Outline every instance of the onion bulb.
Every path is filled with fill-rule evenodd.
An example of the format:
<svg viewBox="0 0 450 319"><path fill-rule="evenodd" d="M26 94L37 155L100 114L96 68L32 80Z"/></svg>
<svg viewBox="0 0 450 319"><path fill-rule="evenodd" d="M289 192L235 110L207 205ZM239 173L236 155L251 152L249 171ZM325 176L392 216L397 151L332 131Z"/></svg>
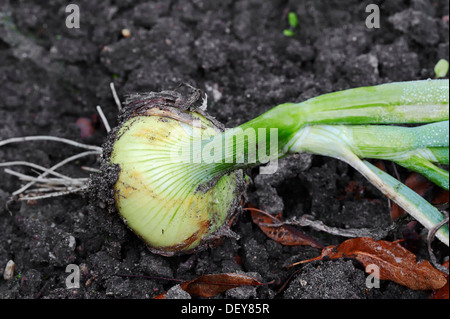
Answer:
<svg viewBox="0 0 450 319"><path fill-rule="evenodd" d="M216 166L194 160L195 153L190 151L195 142L221 133L223 129L220 124L197 107L193 105L196 100L187 100L175 90L147 95L133 96L121 117L123 121L119 129L114 132L115 137L109 163L119 166L118 178L114 186L114 197L117 209L127 226L148 245L152 251L164 255L196 251L215 244L223 234L232 234L228 225L237 211L244 191L244 176L241 169L228 173L217 172ZM184 157L180 152L187 151ZM202 97L196 96L200 102Z"/></svg>

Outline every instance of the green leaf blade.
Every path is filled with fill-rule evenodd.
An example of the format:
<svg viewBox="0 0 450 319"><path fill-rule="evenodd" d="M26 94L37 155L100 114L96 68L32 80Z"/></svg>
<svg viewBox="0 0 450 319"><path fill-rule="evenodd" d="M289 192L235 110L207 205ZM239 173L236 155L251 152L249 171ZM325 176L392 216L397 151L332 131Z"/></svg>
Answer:
<svg viewBox="0 0 450 319"><path fill-rule="evenodd" d="M285 29L283 32L284 36L289 37L290 37L294 36L294 31L293 31L289 29Z"/></svg>
<svg viewBox="0 0 450 319"><path fill-rule="evenodd" d="M297 29L298 23L298 16L293 12L289 12L288 17L288 21L290 26L295 29L296 27Z"/></svg>
<svg viewBox="0 0 450 319"><path fill-rule="evenodd" d="M423 225L427 228L430 229L440 223L444 218L442 213L422 197L412 190L388 174L384 172L368 162L364 160L364 164L374 173L387 185L395 191L395 195L397 199L397 204L400 201L402 207ZM449 244L449 230L446 224L437 231L437 237L448 246Z"/></svg>
<svg viewBox="0 0 450 319"><path fill-rule="evenodd" d="M449 62L445 59L440 59L435 66L434 70L436 77L437 78L441 78L445 77L448 73L449 69Z"/></svg>

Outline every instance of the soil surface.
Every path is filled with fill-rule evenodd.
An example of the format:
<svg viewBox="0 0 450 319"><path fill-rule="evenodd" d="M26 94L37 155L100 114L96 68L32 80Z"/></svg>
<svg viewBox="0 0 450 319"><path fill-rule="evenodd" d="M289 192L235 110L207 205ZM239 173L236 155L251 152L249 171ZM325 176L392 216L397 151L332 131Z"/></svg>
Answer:
<svg viewBox="0 0 450 319"><path fill-rule="evenodd" d="M235 1L169 0L151 1L133 0L75 1L80 9L80 29L66 27L66 1L0 0L0 139L32 135L52 135L100 146L106 141L106 133L95 108L100 104L112 127L117 123L117 110L109 85L113 81L122 102L127 94L172 89L180 82L186 82L209 93L208 112L227 127L236 126L283 102L298 102L324 93L355 87L397 81L434 78L434 64L441 58L449 59L448 1L442 0L302 0L241 0ZM268 238L252 221L248 213L244 213L233 227L240 239L227 238L221 246L193 255L166 257L152 254L140 240L128 230L117 215L89 205L89 196L75 195L36 201L10 201L11 194L21 186L21 182L1 169L0 177L0 270L12 259L16 265L13 279L7 281L0 277L0 298L151 298L170 290L166 297L188 297L173 279L190 280L200 275L225 272L247 273L270 285L232 289L215 298L286 298L429 298L430 291L415 291L388 281L382 281L379 289L366 289L364 267L352 260L323 261L288 270L284 267L293 262L319 256L320 250L306 246L283 246ZM333 159L303 154L282 159L276 175L258 175L258 168L248 172L253 179L247 195L254 206L272 213L282 212L285 219L308 214L330 226L341 228L387 228L391 223L388 200L346 164ZM47 141L10 144L0 148L0 162L22 160L49 167L81 151L73 146ZM423 228L407 218L396 232L384 239L415 238L415 253L421 258L428 259ZM80 166L98 167L97 158L88 157L64 166L59 172L76 177L90 176ZM365 8L370 2L380 5L381 24L379 29L367 29ZM324 245L338 244L347 239L302 227L303 232ZM81 271L81 286L77 289L66 289L66 266L77 264ZM298 15L299 24L291 38L282 34L289 27L287 16L290 11ZM409 172L385 162L387 171L404 181ZM448 255L448 248L434 241L433 247L440 261ZM28 167L9 167L24 173L33 173Z"/></svg>

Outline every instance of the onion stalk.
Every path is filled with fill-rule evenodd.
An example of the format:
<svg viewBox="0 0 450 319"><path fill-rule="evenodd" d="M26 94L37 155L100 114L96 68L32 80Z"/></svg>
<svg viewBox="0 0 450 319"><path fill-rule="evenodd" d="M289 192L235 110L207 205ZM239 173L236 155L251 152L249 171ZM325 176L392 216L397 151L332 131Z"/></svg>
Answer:
<svg viewBox="0 0 450 319"><path fill-rule="evenodd" d="M246 177L241 169L261 164L272 163L261 167L263 173L271 173L276 167L277 159L294 153L305 152L333 157L344 161L355 168L388 197L403 208L427 228L431 229L444 218L437 209L404 185L363 159L389 160L423 175L444 189L449 189L449 174L438 165L448 165L449 151L449 80L428 80L386 84L352 89L323 95L300 103L284 103L252 120L228 131L205 112L201 93L196 89L188 97L174 90L131 97L119 117L120 123L110 134L112 149L105 153L105 162L120 169L114 187L115 203L120 214L129 227L148 244L154 252L166 255L196 251L208 246L225 234L230 235L229 224L238 210L245 190ZM448 227L444 226L435 235L448 246ZM409 128L403 124L415 124Z"/></svg>
<svg viewBox="0 0 450 319"><path fill-rule="evenodd" d="M119 110L119 125L113 129L108 126L108 140L102 148L51 136L35 136L0 140L0 147L12 143L40 140L53 140L89 150L64 160L49 169L23 161L0 163L0 166L26 165L43 171L38 177L29 176L10 170L4 170L28 183L12 194L22 200L60 196L65 194L89 191L93 198L118 211L127 225L156 253L168 256L197 251L218 243L222 236L235 236L229 227L245 199L245 190L248 179L244 173L244 168L260 165L260 174L272 174L277 168L277 159L291 154L305 152L337 158L351 165L389 198L400 206L434 234L445 244L449 245L448 225L439 228L444 218L442 213L420 196L397 180L369 163L366 159L388 160L423 175L443 189L449 190L449 172L440 166L449 164L449 80L428 80L385 84L376 86L358 88L327 94L299 103L284 103L250 121L232 129L226 129L217 121L206 113L206 97L198 90L188 86L189 94L181 93L181 89L131 96L123 109L116 98ZM56 172L56 169L77 158L102 154L102 165L89 179L71 178Z"/></svg>

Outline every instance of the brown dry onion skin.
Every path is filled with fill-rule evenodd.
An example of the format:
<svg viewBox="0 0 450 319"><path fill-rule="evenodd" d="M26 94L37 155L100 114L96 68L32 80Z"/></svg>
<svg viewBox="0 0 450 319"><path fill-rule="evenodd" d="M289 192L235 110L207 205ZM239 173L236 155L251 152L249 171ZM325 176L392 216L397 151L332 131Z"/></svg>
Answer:
<svg viewBox="0 0 450 319"><path fill-rule="evenodd" d="M90 194L93 206L103 208L115 216L119 215L128 228L147 244L148 248L154 253L166 256L171 256L196 252L216 246L222 242L223 237L238 237L235 233L230 230L230 226L236 214L241 212L241 208L245 200L246 178L241 170L216 177L212 180L203 181L196 186L193 197L187 200L198 203L195 215L190 211L190 206L179 206L185 207L186 215L178 220L179 226L171 228L163 223L160 230L147 233L140 220L134 216L135 209L125 209L137 203L131 198L140 198L134 190L139 187L130 186L129 179L123 169L126 165L115 164L114 161L117 156L114 148L125 134L135 129L134 122L150 121L150 126L167 124L168 129L177 122L187 124L192 123L193 116L201 117L203 122L218 133L223 132L224 127L200 108L202 92L187 85L188 93L182 94L179 90L154 93L130 95L118 117L119 124L109 133L107 141L103 146L104 150L101 161L100 174L91 175ZM150 201L143 213L142 220L149 220L152 208L164 205L167 209L167 214L171 214L171 202L160 197ZM218 184L227 186L225 201L219 205L201 202L206 200L212 202L212 197L207 194L217 194ZM149 180L144 189L154 196L156 191ZM193 223L192 230L189 236L183 233L191 231L185 222ZM173 241L165 240L171 233L175 234ZM145 134L155 134L151 132L146 130ZM123 201L125 197L129 197L128 202ZM158 132L163 131L164 127L159 128ZM195 225L200 217L202 221ZM147 136L146 140L154 139ZM150 222L148 227L154 226ZM183 230L169 230L178 228ZM210 211L212 206L215 212ZM160 245L160 240L165 243Z"/></svg>

